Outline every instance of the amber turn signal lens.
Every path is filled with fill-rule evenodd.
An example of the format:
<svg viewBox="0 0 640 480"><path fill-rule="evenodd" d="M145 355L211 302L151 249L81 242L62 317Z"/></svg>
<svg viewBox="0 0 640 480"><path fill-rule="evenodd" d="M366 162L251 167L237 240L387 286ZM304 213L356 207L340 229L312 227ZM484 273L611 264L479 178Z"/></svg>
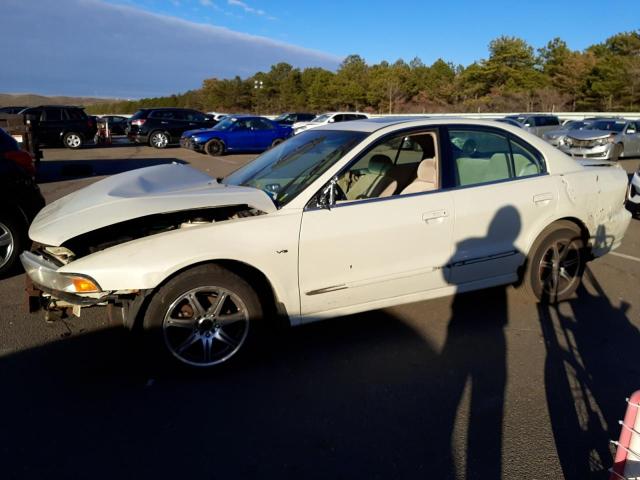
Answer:
<svg viewBox="0 0 640 480"><path fill-rule="evenodd" d="M78 277L74 277L72 281L76 293L86 293L99 292L100 290L91 280L84 278Z"/></svg>

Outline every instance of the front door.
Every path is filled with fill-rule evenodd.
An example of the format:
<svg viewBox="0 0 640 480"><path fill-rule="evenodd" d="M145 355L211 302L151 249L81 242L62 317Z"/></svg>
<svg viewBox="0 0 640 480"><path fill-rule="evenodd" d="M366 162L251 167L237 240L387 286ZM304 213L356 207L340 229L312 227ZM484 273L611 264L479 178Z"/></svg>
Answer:
<svg viewBox="0 0 640 480"><path fill-rule="evenodd" d="M439 189L439 163L437 131L402 134L382 140L358 158L338 176L336 188L340 188L339 201L330 209L312 206L303 212L299 249L299 278L302 315L310 319L341 313L352 313L425 298L426 292L447 286L454 212L452 192Z"/></svg>

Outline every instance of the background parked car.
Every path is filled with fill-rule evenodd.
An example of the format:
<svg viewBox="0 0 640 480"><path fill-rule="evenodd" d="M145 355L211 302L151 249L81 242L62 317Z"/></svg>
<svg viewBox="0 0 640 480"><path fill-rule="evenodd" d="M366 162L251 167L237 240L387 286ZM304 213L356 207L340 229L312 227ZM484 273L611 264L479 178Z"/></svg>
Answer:
<svg viewBox="0 0 640 480"><path fill-rule="evenodd" d="M140 109L128 120L127 135L132 142L147 144L156 148L164 148L171 144L178 143L184 131L196 129L213 127L218 122L211 116L195 110L178 108L154 108L152 109Z"/></svg>
<svg viewBox="0 0 640 480"><path fill-rule="evenodd" d="M72 106L46 106L32 107L22 110L21 114L26 116L31 122L38 145L56 146L61 144L68 148L75 149L80 148L87 141L94 138L97 128L95 118L87 115L82 107Z"/></svg>
<svg viewBox="0 0 640 480"><path fill-rule="evenodd" d="M333 123L356 120L369 118L367 114L352 112L330 112L319 115L309 122L298 122L292 125L293 133L297 134L308 129L331 123Z"/></svg>
<svg viewBox="0 0 640 480"><path fill-rule="evenodd" d="M640 122L616 118L618 119L602 119L594 121L585 129L571 131L567 134L563 143L560 147L564 152L574 157L603 159L604 160L616 161L621 157L640 155Z"/></svg>
<svg viewBox="0 0 640 480"><path fill-rule="evenodd" d="M17 114L19 113L26 108L28 108L25 106L8 106L4 107L0 107L0 113L9 114Z"/></svg>
<svg viewBox="0 0 640 480"><path fill-rule="evenodd" d="M208 115L212 116L214 120L215 120L218 122L230 114L225 113L215 112L207 112L207 116Z"/></svg>
<svg viewBox="0 0 640 480"><path fill-rule="evenodd" d="M211 129L186 131L183 135L180 142L182 147L215 156L234 151L263 151L282 142L292 135L292 129L285 125L281 125L264 117L250 116L228 116Z"/></svg>
<svg viewBox="0 0 640 480"><path fill-rule="evenodd" d="M292 125L299 122L308 122L313 120L317 115L310 113L283 113L274 119L275 122L284 125Z"/></svg>
<svg viewBox="0 0 640 480"><path fill-rule="evenodd" d="M45 202L35 181L33 176L35 172L32 158L27 152L20 150L16 141L2 129L0 129L0 276L6 275L15 265L19 255L30 244L27 233L29 225L39 210L44 206Z"/></svg>
<svg viewBox="0 0 640 480"><path fill-rule="evenodd" d="M640 167L635 173L632 178L629 188L628 195L628 200L627 205L630 211L637 217L640 213Z"/></svg>
<svg viewBox="0 0 640 480"><path fill-rule="evenodd" d="M554 115L541 115L522 114L518 115L511 115L504 118L513 119L521 123L525 130L537 136L541 137L545 132L559 128L560 124L559 118Z"/></svg>
<svg viewBox="0 0 640 480"><path fill-rule="evenodd" d="M518 128L523 128L523 125L519 122L518 121L513 119L514 118L510 118L504 117L506 118L498 118L494 120L501 123L505 123L514 126Z"/></svg>
<svg viewBox="0 0 640 480"><path fill-rule="evenodd" d="M545 132L542 136L542 138L554 146L557 147L564 142L564 139L569 132L575 130L582 130L589 127L593 120L573 120L567 122L562 125L562 127L556 130L552 130Z"/></svg>
<svg viewBox="0 0 640 480"><path fill-rule="evenodd" d="M129 119L127 117L115 115L104 115L99 118L108 122L109 130L112 135L125 135L128 122Z"/></svg>

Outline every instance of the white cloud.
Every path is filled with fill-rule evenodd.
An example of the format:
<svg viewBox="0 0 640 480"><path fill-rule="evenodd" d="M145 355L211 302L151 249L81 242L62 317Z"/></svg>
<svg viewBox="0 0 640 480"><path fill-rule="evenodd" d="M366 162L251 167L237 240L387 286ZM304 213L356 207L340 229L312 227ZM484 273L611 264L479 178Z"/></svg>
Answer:
<svg viewBox="0 0 640 480"><path fill-rule="evenodd" d="M5 38L20 38L19 49L16 42L0 42L0 58L9 59L0 70L0 91L57 94L132 97L163 95L200 87L203 79L212 77L229 78L237 75L245 77L279 62L287 62L299 67L316 66L335 69L341 59L332 55L299 47L267 38L240 33L224 28L201 24L151 13L127 6L108 4L98 0L59 0L52 2L37 0L2 0L3 5L0 17L0 30ZM37 29L33 27L34 14L38 19Z"/></svg>
<svg viewBox="0 0 640 480"><path fill-rule="evenodd" d="M243 1L239 0L228 0L228 4L232 6L236 6L242 8L245 12L250 13L261 16L267 15L264 10L254 8L250 6ZM269 16L269 19L275 19L275 17Z"/></svg>

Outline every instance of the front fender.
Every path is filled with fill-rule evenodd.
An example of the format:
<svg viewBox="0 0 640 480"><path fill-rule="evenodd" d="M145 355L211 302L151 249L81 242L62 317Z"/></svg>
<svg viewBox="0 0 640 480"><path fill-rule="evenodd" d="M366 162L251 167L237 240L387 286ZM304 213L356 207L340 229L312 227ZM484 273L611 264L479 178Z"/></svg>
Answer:
<svg viewBox="0 0 640 480"><path fill-rule="evenodd" d="M71 262L60 269L60 273L79 273L90 276L98 283L103 291L134 290L154 289L172 275L193 265L218 260L231 260L245 263L264 273L278 298L292 315L299 315L300 307L298 287L298 240L301 218L301 211L281 211L275 213L180 229L143 238L109 248Z"/></svg>

